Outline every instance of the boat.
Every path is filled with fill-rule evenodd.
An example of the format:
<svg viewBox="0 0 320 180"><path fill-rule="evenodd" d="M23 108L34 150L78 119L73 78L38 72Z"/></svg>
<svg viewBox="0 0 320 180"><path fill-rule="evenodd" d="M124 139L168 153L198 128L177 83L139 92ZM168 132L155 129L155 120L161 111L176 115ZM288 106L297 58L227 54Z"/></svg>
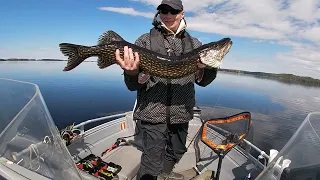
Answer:
<svg viewBox="0 0 320 180"><path fill-rule="evenodd" d="M141 135L139 131L139 123L133 120L132 115L134 108L127 112L117 113L71 125L63 129L58 129L51 116L38 86L32 83L9 79L0 78L0 85L0 179L25 180L29 179L36 180L58 179L65 180L79 180L113 179L126 180L136 179L136 175L139 168L141 152ZM269 180L315 180L320 178L320 112L310 112L292 137L280 151L272 149L268 153L262 150L246 139L252 125L250 112L244 111L224 117L217 117L213 114L210 118L204 119L202 115L205 111L210 113L210 107L194 106L194 119L190 121L189 133L186 145L188 150L175 167L173 171L181 173L188 179L197 180L201 179L242 180L246 179ZM236 130L231 123L239 123Z"/></svg>

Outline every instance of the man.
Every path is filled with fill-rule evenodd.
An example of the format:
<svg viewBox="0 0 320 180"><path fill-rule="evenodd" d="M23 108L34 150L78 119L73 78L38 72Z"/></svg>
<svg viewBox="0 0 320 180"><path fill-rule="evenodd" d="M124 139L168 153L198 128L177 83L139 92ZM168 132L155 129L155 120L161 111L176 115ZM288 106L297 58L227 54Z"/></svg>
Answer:
<svg viewBox="0 0 320 180"><path fill-rule="evenodd" d="M142 140L143 152L141 158L141 163L137 179L153 179L157 178L178 179L183 179L183 175L172 172L174 166L181 158L187 150L185 145L188 132L189 121L193 118L193 108L195 104L194 82L200 86L206 86L214 80L217 73L217 69L206 69L203 64L199 63L199 71L195 74L185 77L171 80L158 77L154 77L143 73L139 68L139 55L136 51L134 54L130 48L124 46L124 54L123 58L120 57L119 50L116 50L116 59L121 67L124 71L124 80L129 90L133 91L137 91L137 102L133 117L136 120L140 121L139 128L143 138ZM159 53L171 56L178 56L188 52L195 48L201 46L201 42L197 39L189 35L186 31L186 23L184 17L183 6L181 0L163 0L157 8L158 11L153 21L154 26L149 33L142 34L136 41L135 44Z"/></svg>

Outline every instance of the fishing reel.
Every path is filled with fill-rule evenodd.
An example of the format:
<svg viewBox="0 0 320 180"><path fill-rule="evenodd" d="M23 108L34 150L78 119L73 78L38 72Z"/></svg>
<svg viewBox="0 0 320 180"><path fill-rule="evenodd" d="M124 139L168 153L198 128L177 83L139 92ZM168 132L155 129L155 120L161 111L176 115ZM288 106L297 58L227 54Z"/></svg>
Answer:
<svg viewBox="0 0 320 180"><path fill-rule="evenodd" d="M81 132L79 129L74 128L74 122L72 125L68 126L64 129L60 131L60 135L61 137L65 142L66 146L69 146L76 137L80 137L79 136Z"/></svg>

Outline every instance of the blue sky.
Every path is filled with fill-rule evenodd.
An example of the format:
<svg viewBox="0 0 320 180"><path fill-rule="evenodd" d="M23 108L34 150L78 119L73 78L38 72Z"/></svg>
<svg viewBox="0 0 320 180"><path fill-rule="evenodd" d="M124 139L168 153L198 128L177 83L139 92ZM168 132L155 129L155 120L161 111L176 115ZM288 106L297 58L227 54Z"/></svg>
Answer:
<svg viewBox="0 0 320 180"><path fill-rule="evenodd" d="M315 0L309 0L307 4L300 0L289 1L267 0L261 0L254 2L247 0L240 1L232 0L228 1L224 0L203 0L201 4L194 1L189 0L184 2L187 23L190 33L205 43L218 40L224 37L231 37L234 43L232 48L225 58L222 68L231 68L244 70L295 74L320 78L320 25L319 21L320 13L320 3ZM142 34L148 32L152 26L151 22L157 6L162 0L144 0L100 1L95 0L87 1L63 0L47 1L34 0L30 1L17 1L1 0L0 5L0 58L57 58L66 59L59 50L58 43L65 42L88 45L95 45L99 36L105 31L114 30L129 42L133 42Z"/></svg>

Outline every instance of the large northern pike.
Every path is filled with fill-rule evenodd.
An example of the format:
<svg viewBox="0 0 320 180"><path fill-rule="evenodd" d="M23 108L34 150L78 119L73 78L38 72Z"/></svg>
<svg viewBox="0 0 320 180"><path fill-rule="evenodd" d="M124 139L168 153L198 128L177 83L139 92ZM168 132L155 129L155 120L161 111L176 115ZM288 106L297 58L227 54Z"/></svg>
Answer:
<svg viewBox="0 0 320 180"><path fill-rule="evenodd" d="M115 53L116 49L120 49L120 54L123 55L123 49L125 45L131 48L133 52L138 52L140 59L139 66L144 72L154 76L169 78L180 78L196 72L198 68L197 64L199 60L208 67L215 68L220 67L221 62L232 46L232 42L230 38L224 38L218 41L205 44L200 47L180 56L173 56L163 55L141 47L126 41L119 35L111 30L104 33L99 37L98 44L94 46L88 46L66 43L62 43L59 45L62 53L66 56L68 56L68 61L66 66L63 71L67 71L71 70L90 57L97 56L98 58L97 63L99 68L102 69L117 63L115 59Z"/></svg>

